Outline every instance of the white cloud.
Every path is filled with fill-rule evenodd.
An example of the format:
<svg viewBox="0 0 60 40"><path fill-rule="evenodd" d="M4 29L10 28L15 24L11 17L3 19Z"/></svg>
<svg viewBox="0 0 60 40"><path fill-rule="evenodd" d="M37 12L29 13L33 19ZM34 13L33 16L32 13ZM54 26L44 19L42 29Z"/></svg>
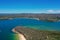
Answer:
<svg viewBox="0 0 60 40"><path fill-rule="evenodd" d="M53 10L47 10L48 13L53 13L55 11Z"/></svg>
<svg viewBox="0 0 60 40"><path fill-rule="evenodd" d="M60 13L60 10L57 10L58 13Z"/></svg>
<svg viewBox="0 0 60 40"><path fill-rule="evenodd" d="M47 10L47 13L60 13L60 10Z"/></svg>
<svg viewBox="0 0 60 40"><path fill-rule="evenodd" d="M60 13L60 10L52 10L54 9L47 10L43 9L45 10L26 10L28 9L24 10L17 10L13 9L15 10L11 9L13 10L0 10L0 13Z"/></svg>

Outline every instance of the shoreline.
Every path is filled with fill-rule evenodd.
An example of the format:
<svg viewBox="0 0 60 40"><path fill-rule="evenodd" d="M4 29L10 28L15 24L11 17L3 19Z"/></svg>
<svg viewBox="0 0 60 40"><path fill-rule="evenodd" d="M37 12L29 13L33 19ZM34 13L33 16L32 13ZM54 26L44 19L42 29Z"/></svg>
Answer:
<svg viewBox="0 0 60 40"><path fill-rule="evenodd" d="M13 32L18 34L18 39L21 40L26 40L26 39L23 34L21 34L14 29L12 29Z"/></svg>

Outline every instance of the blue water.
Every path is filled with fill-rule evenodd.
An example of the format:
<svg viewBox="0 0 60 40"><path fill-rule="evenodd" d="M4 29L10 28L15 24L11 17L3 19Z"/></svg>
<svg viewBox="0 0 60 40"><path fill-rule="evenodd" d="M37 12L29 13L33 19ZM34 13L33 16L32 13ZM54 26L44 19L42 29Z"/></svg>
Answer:
<svg viewBox="0 0 60 40"><path fill-rule="evenodd" d="M15 19L7 20L0 20L0 40L16 40L18 39L14 39L14 38L15 33L11 32L13 31L11 30L17 26L21 26L28 27L41 30L53 30L60 31L60 22L50 22L39 20L30 19L20 18L13 18Z"/></svg>

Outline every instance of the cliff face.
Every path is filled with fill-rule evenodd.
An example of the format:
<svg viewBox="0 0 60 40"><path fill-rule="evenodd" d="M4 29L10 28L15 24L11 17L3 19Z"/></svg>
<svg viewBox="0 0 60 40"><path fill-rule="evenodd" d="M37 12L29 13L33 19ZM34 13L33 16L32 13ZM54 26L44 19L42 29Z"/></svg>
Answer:
<svg viewBox="0 0 60 40"><path fill-rule="evenodd" d="M52 31L45 31L33 29L29 28L21 27L17 27L13 29L16 29L14 30L20 33L21 34L23 34L26 39L27 40L60 40L60 32Z"/></svg>

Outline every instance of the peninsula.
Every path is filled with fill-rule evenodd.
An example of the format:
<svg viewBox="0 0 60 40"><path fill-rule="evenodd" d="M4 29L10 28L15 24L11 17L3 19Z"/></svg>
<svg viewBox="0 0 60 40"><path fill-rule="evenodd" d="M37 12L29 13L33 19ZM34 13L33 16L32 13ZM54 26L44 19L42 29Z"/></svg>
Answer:
<svg viewBox="0 0 60 40"><path fill-rule="evenodd" d="M19 38L19 40L60 40L60 32L54 31L48 31L38 30L30 28L25 28L27 27L18 26L20 27L16 27L13 29L13 33L14 32L20 35Z"/></svg>

